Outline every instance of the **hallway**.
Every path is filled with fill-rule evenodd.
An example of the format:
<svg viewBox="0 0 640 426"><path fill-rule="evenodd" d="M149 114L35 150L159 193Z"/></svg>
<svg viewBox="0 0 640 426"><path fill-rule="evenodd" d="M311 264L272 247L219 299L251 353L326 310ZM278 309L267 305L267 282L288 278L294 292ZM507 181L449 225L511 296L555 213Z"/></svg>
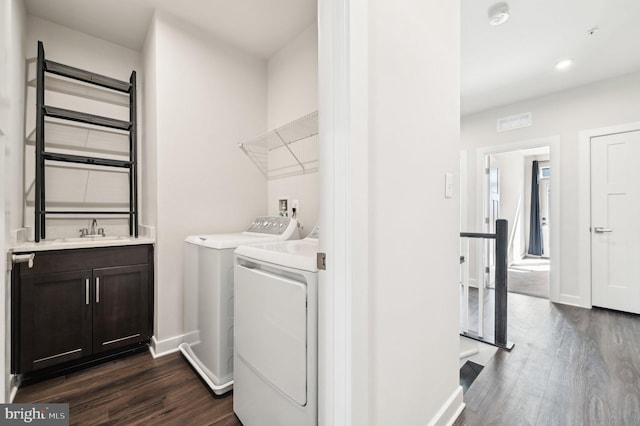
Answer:
<svg viewBox="0 0 640 426"><path fill-rule="evenodd" d="M636 425L640 416L640 326L637 315L597 308L591 310L552 303L545 299L509 293L509 314L508 339L516 344L511 352L499 350L486 366L464 396L466 407L454 425L510 425L519 424L542 425ZM486 333L493 333L493 319L486 321ZM484 312L492 315L492 303L486 303Z"/></svg>

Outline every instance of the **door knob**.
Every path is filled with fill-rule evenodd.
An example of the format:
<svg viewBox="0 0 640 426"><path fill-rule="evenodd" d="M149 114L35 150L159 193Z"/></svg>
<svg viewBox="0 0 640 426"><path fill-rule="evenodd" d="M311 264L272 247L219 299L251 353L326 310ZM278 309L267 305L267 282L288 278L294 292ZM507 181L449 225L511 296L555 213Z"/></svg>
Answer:
<svg viewBox="0 0 640 426"><path fill-rule="evenodd" d="M612 229L608 228L599 227L595 227L594 230L597 233L608 233L612 232Z"/></svg>

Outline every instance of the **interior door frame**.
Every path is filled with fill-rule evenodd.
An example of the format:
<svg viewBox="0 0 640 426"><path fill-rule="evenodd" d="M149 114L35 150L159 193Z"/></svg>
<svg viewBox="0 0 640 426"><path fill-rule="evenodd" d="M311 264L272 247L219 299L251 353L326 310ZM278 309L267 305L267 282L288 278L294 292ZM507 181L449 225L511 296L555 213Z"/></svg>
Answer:
<svg viewBox="0 0 640 426"><path fill-rule="evenodd" d="M591 151L591 138L640 130L640 121L629 123L579 131L579 160L578 181L579 185L578 200L578 277L580 296L572 296L576 300L572 303L587 308L592 308L592 288L591 265L592 261L591 250Z"/></svg>
<svg viewBox="0 0 640 426"><path fill-rule="evenodd" d="M544 178L539 176L539 198L540 202L543 198L546 198L547 207L546 211L546 215L547 225L551 224L550 223L549 218L549 209L551 205L550 198L547 197L547 194L542 195L541 191L544 183L548 183L547 190L551 189L552 176ZM550 234L545 237L544 228L541 230L543 238L543 254L540 258L550 258L550 255L545 255L545 250L547 254L551 252L549 241ZM546 167L550 167L549 161L539 161L540 170L540 174L542 174L542 168ZM541 219L546 219L542 215L542 207L540 212L541 216ZM541 225L543 226L546 224L541 221Z"/></svg>
<svg viewBox="0 0 640 426"><path fill-rule="evenodd" d="M9 385L10 357L6 355L10 349L7 348L11 322L9 318L10 313L7 310L7 298L10 298L10 290L3 290L0 295L0 317L3 321L4 325L0 327L0 367L3 368L4 373L0 374L2 381L0 385L0 401L4 403L8 403L12 402L10 387ZM0 253L7 253L5 245L6 245L7 235L5 224L8 218L5 208L5 191L4 182L6 182L6 136L2 128L5 124L4 120L0 117L0 183L0 205L3 206L0 216ZM4 289L10 288L10 273L7 268L7 262L2 262L2 267L0 267L0 286ZM1 110L0 114L4 114Z"/></svg>
<svg viewBox="0 0 640 426"><path fill-rule="evenodd" d="M491 157L487 156L488 182L488 186L485 195L487 197L485 209L486 207L485 217L489 217L489 223L485 223L485 228L482 232L491 233L495 233L495 222L500 216L500 193L501 177L500 168L494 167L491 162ZM495 240L484 239L486 252L484 257L486 258L484 266L486 271L483 277L483 281L488 288L495 288L495 278L493 281L491 276L495 275L496 260L495 257ZM492 193L493 181L492 173L495 169L497 192ZM494 194L497 194L497 209L494 209L496 200Z"/></svg>
<svg viewBox="0 0 640 426"><path fill-rule="evenodd" d="M562 226L560 222L560 178L560 174L556 171L552 178L553 187L558 189L551 192L551 208L549 216L549 222L555 225L551 227L550 236L550 248L552 255L550 259L549 301L556 302L575 304L565 301L560 293L561 262L560 257L560 230ZM476 182L483 182L485 158L489 155L548 146L550 151L549 162L552 170L560 170L560 135L507 143L495 146L478 148L476 152ZM478 185L476 200L476 212L483 212L488 192L483 185ZM484 229L483 219L481 215L476 214L476 229Z"/></svg>
<svg viewBox="0 0 640 426"><path fill-rule="evenodd" d="M320 202L319 222L321 227L320 251L326 253L328 268L318 271L318 417L320 425L342 426L369 423L369 289L369 233L368 162L353 160L369 158L368 113L368 4L366 0L331 0L318 3L319 58L318 62L319 98L319 116Z"/></svg>

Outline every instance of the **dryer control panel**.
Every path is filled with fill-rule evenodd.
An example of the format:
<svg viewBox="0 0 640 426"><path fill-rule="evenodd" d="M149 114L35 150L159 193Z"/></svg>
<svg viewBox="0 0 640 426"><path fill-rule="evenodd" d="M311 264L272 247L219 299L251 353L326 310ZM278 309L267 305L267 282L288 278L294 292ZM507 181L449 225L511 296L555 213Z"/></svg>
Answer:
<svg viewBox="0 0 640 426"><path fill-rule="evenodd" d="M297 227L297 220L287 217L274 216L276 217L257 217L246 231L249 232L273 235L281 235L291 228Z"/></svg>

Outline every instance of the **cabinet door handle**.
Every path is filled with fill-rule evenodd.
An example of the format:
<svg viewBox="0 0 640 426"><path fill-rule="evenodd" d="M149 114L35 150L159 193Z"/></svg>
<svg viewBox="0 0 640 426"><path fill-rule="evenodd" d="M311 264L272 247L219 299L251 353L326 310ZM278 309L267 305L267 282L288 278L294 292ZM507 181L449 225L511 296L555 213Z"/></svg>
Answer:
<svg viewBox="0 0 640 426"><path fill-rule="evenodd" d="M99 303L100 301L100 281L99 277L96 277L96 303Z"/></svg>
<svg viewBox="0 0 640 426"><path fill-rule="evenodd" d="M85 304L88 305L90 304L90 279L88 278L86 279L85 280L85 295L86 293L85 300Z"/></svg>

